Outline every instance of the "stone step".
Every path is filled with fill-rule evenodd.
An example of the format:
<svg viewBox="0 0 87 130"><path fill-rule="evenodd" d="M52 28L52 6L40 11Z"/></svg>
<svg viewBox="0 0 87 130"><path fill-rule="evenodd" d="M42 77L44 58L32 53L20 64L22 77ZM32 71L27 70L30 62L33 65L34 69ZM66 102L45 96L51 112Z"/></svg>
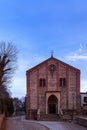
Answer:
<svg viewBox="0 0 87 130"><path fill-rule="evenodd" d="M41 114L40 120L51 121L59 121L60 119L58 115L56 114L43 114L42 116Z"/></svg>
<svg viewBox="0 0 87 130"><path fill-rule="evenodd" d="M63 115L63 120L72 120L73 117L72 116L67 114L68 115Z"/></svg>

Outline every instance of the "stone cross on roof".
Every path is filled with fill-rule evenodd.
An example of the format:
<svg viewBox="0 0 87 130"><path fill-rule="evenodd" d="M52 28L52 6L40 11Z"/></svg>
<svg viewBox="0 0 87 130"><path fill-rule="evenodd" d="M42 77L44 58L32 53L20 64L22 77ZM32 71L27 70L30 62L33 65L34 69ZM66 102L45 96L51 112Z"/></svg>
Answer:
<svg viewBox="0 0 87 130"><path fill-rule="evenodd" d="M51 57L53 57L53 55L54 51L52 49L51 51Z"/></svg>

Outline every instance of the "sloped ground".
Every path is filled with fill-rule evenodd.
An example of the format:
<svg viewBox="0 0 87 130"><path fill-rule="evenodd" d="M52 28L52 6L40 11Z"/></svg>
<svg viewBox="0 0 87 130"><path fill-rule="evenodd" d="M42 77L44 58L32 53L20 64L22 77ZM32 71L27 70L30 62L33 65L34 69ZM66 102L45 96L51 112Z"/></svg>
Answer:
<svg viewBox="0 0 87 130"><path fill-rule="evenodd" d="M9 118L6 120L5 121L1 130L87 130L87 128L84 127L73 123L71 122L72 123L66 122L60 122L56 121L58 122L52 121L34 121L26 120L23 118L17 117L19 118Z"/></svg>
<svg viewBox="0 0 87 130"><path fill-rule="evenodd" d="M26 122L19 120L18 120L9 119L5 120L2 126L1 130L50 130L48 128L40 124L31 122Z"/></svg>
<svg viewBox="0 0 87 130"><path fill-rule="evenodd" d="M44 125L48 127L49 128L51 129L49 130L87 130L87 128L84 127L73 123L71 122L72 123L68 122L55 122L45 121L41 121L43 122L39 122L39 123Z"/></svg>

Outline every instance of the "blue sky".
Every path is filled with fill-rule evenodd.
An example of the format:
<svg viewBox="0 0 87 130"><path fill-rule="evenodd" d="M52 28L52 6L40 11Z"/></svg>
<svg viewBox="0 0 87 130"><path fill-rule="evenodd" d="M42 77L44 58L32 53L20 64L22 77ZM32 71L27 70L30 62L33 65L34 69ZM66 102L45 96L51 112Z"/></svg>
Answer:
<svg viewBox="0 0 87 130"><path fill-rule="evenodd" d="M33 1L27 0L0 0L0 41L10 42L14 43L17 47L19 51L18 56L18 67L13 79L13 81L11 85L11 89L12 95L14 98L15 96L20 98L26 95L26 70L29 69L39 63L40 63L50 57L50 51L54 49L54 57L67 63L81 70L81 91L86 93L87 89L87 0L53 0L43 0L45 1L37 0L31 0Z"/></svg>

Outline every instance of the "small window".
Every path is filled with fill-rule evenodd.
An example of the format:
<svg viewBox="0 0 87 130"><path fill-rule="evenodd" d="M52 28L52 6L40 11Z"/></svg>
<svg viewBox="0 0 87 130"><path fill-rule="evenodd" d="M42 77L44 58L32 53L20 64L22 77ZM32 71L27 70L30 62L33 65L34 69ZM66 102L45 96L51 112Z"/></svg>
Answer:
<svg viewBox="0 0 87 130"><path fill-rule="evenodd" d="M84 97L84 102L86 102L87 104L87 97Z"/></svg>
<svg viewBox="0 0 87 130"><path fill-rule="evenodd" d="M65 78L60 78L60 86L66 86L66 82Z"/></svg>
<svg viewBox="0 0 87 130"><path fill-rule="evenodd" d="M83 106L87 106L87 104L83 104Z"/></svg>
<svg viewBox="0 0 87 130"><path fill-rule="evenodd" d="M45 87L45 79L40 79L40 87Z"/></svg>

